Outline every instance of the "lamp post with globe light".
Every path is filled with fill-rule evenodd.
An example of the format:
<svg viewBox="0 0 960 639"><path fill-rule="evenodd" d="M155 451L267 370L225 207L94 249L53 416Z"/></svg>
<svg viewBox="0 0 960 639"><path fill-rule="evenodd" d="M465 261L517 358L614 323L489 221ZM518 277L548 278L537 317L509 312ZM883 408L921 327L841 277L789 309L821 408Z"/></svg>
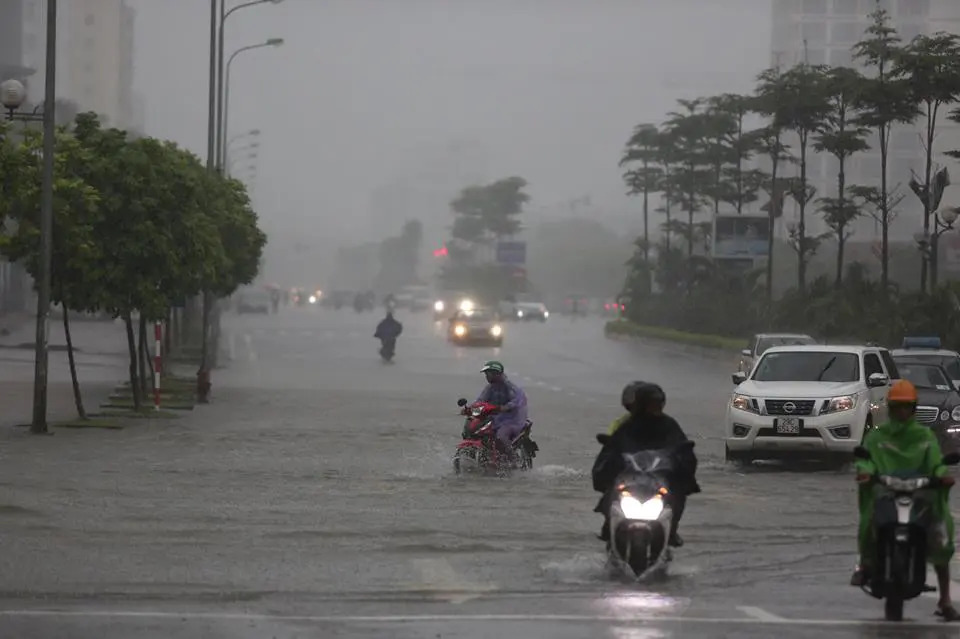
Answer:
<svg viewBox="0 0 960 639"><path fill-rule="evenodd" d="M221 137L224 141L224 145L220 155L221 162L225 160L226 154L226 141L229 130L229 111L231 67L234 60L239 54L258 49L268 47L278 47L284 44L284 38L271 38L263 42L258 44L242 47L234 52L227 61L226 68L226 76L223 102L222 125Z"/></svg>
<svg viewBox="0 0 960 639"><path fill-rule="evenodd" d="M960 213L960 209L953 207L947 207L933 213L933 233L916 233L914 238L923 256L924 261L929 264L930 282L931 290L935 288L938 282L939 250L939 240L941 235L953 229Z"/></svg>

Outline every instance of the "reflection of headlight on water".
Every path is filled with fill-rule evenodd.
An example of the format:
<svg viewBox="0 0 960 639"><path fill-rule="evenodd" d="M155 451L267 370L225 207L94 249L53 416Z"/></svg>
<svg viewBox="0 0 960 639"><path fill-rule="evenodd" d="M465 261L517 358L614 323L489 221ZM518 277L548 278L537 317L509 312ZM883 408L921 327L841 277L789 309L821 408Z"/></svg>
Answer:
<svg viewBox="0 0 960 639"><path fill-rule="evenodd" d="M445 306L444 302L442 301L436 301L434 305L434 309L438 312L442 312L444 310Z"/></svg>
<svg viewBox="0 0 960 639"><path fill-rule="evenodd" d="M467 331L465 325L459 324L454 327L454 334L459 337L461 337L465 335Z"/></svg>
<svg viewBox="0 0 960 639"><path fill-rule="evenodd" d="M502 331L502 327L499 325L495 325L491 327L490 332L492 336L497 337L501 335Z"/></svg>
<svg viewBox="0 0 960 639"><path fill-rule="evenodd" d="M315 304L317 301L317 297L313 295L311 295L308 299L309 303L311 304Z"/></svg>
<svg viewBox="0 0 960 639"><path fill-rule="evenodd" d="M663 508L663 500L658 496L642 502L631 495L622 495L620 498L620 506L625 518L630 519L648 521L656 520L662 512Z"/></svg>

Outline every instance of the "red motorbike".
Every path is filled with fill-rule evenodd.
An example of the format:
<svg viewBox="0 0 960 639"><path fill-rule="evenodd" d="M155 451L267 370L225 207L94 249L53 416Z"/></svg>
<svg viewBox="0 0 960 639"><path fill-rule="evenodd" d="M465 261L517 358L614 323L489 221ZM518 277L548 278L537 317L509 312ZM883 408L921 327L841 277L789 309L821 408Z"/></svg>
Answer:
<svg viewBox="0 0 960 639"><path fill-rule="evenodd" d="M533 468L533 459L540 447L530 438L532 423L528 420L521 432L512 442L509 453L502 450L502 444L498 445L493 419L498 406L480 401L469 406L466 399L461 398L457 401L462 413L466 418L462 434L462 441L458 444L453 461L454 469L457 474L468 472L477 472L504 475L513 470L528 470Z"/></svg>

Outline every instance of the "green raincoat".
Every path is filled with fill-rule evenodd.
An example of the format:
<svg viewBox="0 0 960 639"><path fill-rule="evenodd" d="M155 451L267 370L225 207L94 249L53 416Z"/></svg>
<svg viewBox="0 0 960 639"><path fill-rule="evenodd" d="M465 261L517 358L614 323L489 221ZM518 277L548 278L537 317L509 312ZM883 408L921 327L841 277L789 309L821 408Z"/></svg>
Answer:
<svg viewBox="0 0 960 639"><path fill-rule="evenodd" d="M611 423L608 429L608 435L612 435L632 416L628 413L618 418Z"/></svg>
<svg viewBox="0 0 960 639"><path fill-rule="evenodd" d="M915 472L930 476L941 477L947 474L947 467L942 464L942 452L934 432L911 419L906 422L891 421L869 432L862 445L870 452L871 460L856 460L857 473L876 475L902 472ZM931 564L939 566L948 564L954 553L954 524L949 508L949 490L946 486L934 489L932 508L934 521L928 553L928 559ZM858 543L862 565L869 566L874 557L874 542L871 522L875 498L875 486L866 484L859 486L858 497L860 516Z"/></svg>

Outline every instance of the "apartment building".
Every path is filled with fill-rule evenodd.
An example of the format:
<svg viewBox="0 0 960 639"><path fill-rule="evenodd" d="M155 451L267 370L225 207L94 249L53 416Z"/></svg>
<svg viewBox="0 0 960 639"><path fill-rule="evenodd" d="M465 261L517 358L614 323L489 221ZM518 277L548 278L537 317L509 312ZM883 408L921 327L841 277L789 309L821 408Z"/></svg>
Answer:
<svg viewBox="0 0 960 639"><path fill-rule="evenodd" d="M143 108L133 89L135 11L122 0L61 0L58 4L57 98L72 100L83 110L97 111L108 125L143 130ZM20 0L23 4L23 47L25 64L38 70L28 88L31 101L41 101L43 93L43 69L45 58L46 0Z"/></svg>
<svg viewBox="0 0 960 639"><path fill-rule="evenodd" d="M878 6L888 11L901 38L908 41L918 35L944 31L960 33L960 0L773 0L771 66L788 67L801 62L839 66L855 66L850 47L861 39L870 21L869 16ZM901 183L905 196L899 221L890 229L895 240L909 240L917 230L922 207L906 185L913 171L923 174L924 154L919 135L922 129L916 125L896 128L891 137L889 176L892 183ZM879 151L875 150L854 156L847 164L847 183L871 185L879 183L880 165ZM827 156L815 156L810 165L811 181L820 194L836 194L837 160ZM939 125L941 133L936 140L937 161L950 169L960 179L960 165L941 154L945 150L960 149L960 127L944 118ZM863 218L856 223L855 233L858 240L872 240L878 231L872 218ZM826 230L818 216L813 216L820 227L813 226L813 232ZM948 192L948 198L958 198L954 205L960 205L960 196Z"/></svg>

